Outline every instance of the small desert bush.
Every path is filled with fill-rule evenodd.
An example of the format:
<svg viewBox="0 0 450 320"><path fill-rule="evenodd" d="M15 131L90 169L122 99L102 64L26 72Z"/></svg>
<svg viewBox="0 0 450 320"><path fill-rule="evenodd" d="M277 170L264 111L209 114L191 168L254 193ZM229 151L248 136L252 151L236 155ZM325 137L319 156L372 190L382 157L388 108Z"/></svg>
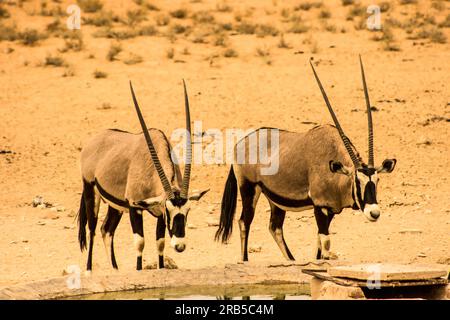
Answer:
<svg viewBox="0 0 450 320"><path fill-rule="evenodd" d="M281 48L288 49L292 48L286 41L284 37L284 34L281 34L278 44L278 48Z"/></svg>
<svg viewBox="0 0 450 320"><path fill-rule="evenodd" d="M82 11L86 13L93 13L98 11L102 9L103 7L103 5L101 1L99 0L77 0L77 2Z"/></svg>
<svg viewBox="0 0 450 320"><path fill-rule="evenodd" d="M188 31L188 27L181 24L175 24L171 26L169 30L169 33L178 34L182 34L187 32Z"/></svg>
<svg viewBox="0 0 450 320"><path fill-rule="evenodd" d="M389 11L391 8L391 4L389 2L385 1L379 4L380 10L383 13Z"/></svg>
<svg viewBox="0 0 450 320"><path fill-rule="evenodd" d="M26 29L22 32L20 32L18 36L21 41L22 44L29 46L33 46L39 41L46 38L46 34L41 33L35 29Z"/></svg>
<svg viewBox="0 0 450 320"><path fill-rule="evenodd" d="M253 34L256 32L257 26L258 25L249 22L243 21L242 22L236 25L234 30L241 34Z"/></svg>
<svg viewBox="0 0 450 320"><path fill-rule="evenodd" d="M400 0L400 4L403 5L413 4L417 4L417 0Z"/></svg>
<svg viewBox="0 0 450 320"><path fill-rule="evenodd" d="M125 24L131 27L133 27L146 20L146 14L144 10L142 9L137 9L135 10L128 10L126 13L126 15Z"/></svg>
<svg viewBox="0 0 450 320"><path fill-rule="evenodd" d="M343 6L345 6L354 5L355 1L356 0L341 0Z"/></svg>
<svg viewBox="0 0 450 320"><path fill-rule="evenodd" d="M120 19L116 16L110 11L107 12L102 10L94 15L91 15L87 17L82 16L83 23L87 25L93 25L98 27L105 26L111 26L114 21L118 21Z"/></svg>
<svg viewBox="0 0 450 320"><path fill-rule="evenodd" d="M154 4L144 0L133 0L137 5L141 6L146 9L150 11L159 11L160 9L155 5Z"/></svg>
<svg viewBox="0 0 450 320"><path fill-rule="evenodd" d="M187 18L188 14L188 13L187 9L182 8L170 12L170 15L174 18L179 19L183 19Z"/></svg>
<svg viewBox="0 0 450 320"><path fill-rule="evenodd" d="M103 78L107 78L107 76L108 76L106 72L98 70L95 70L93 73L94 78L99 79Z"/></svg>
<svg viewBox="0 0 450 320"><path fill-rule="evenodd" d="M266 48L264 48L258 47L256 50L256 55L260 57L266 57L270 56L270 50Z"/></svg>
<svg viewBox="0 0 450 320"><path fill-rule="evenodd" d="M9 18L10 16L10 14L8 10L6 9L0 4L0 19L5 18Z"/></svg>
<svg viewBox="0 0 450 320"><path fill-rule="evenodd" d="M17 30L15 25L10 26L4 25L0 23L0 41L14 41L18 39L19 38L19 34Z"/></svg>
<svg viewBox="0 0 450 320"><path fill-rule="evenodd" d="M439 25L438 26L442 28L450 28L450 14L448 14L443 22L439 23Z"/></svg>
<svg viewBox="0 0 450 320"><path fill-rule="evenodd" d="M322 9L319 13L319 18L322 19L329 19L331 16L331 11L327 9Z"/></svg>
<svg viewBox="0 0 450 320"><path fill-rule="evenodd" d="M279 30L273 26L271 25L265 24L261 24L257 26L256 33L258 37L272 36L276 36L279 34Z"/></svg>
<svg viewBox="0 0 450 320"><path fill-rule="evenodd" d="M216 35L213 41L214 46L217 46L226 47L228 43L228 38L226 34L222 33Z"/></svg>
<svg viewBox="0 0 450 320"><path fill-rule="evenodd" d="M347 20L352 20L356 17L361 17L366 15L366 8L363 6L359 4L357 4L350 9L347 14Z"/></svg>
<svg viewBox="0 0 450 320"><path fill-rule="evenodd" d="M431 5L432 8L437 10L440 11L445 10L445 3L444 5L443 1L433 1Z"/></svg>
<svg viewBox="0 0 450 320"><path fill-rule="evenodd" d="M44 62L44 66L62 67L67 65L62 57L58 55L52 55L50 54L46 56Z"/></svg>
<svg viewBox="0 0 450 320"><path fill-rule="evenodd" d="M81 33L77 33L77 37L73 38L68 38L64 39L65 43L65 46L61 49L58 51L62 52L73 51L78 52L82 50L83 50L84 46L83 38Z"/></svg>
<svg viewBox="0 0 450 320"><path fill-rule="evenodd" d="M122 51L122 46L118 43L112 43L106 56L107 60L112 61L116 60L117 55Z"/></svg>
<svg viewBox="0 0 450 320"><path fill-rule="evenodd" d="M159 33L156 27L152 25L145 25L138 29L138 34L141 36L153 36Z"/></svg>
<svg viewBox="0 0 450 320"><path fill-rule="evenodd" d="M236 50L232 48L228 48L223 52L223 56L227 58L239 57L238 56L238 54Z"/></svg>
<svg viewBox="0 0 450 320"><path fill-rule="evenodd" d="M321 2L304 2L295 7L294 10L298 11L299 10L308 11L312 8L319 8L323 5L322 4Z"/></svg>
<svg viewBox="0 0 450 320"><path fill-rule="evenodd" d="M430 31L429 39L430 37L431 42L443 44L447 42L447 38L445 34L440 30L436 29L434 29Z"/></svg>
<svg viewBox="0 0 450 320"><path fill-rule="evenodd" d="M309 27L307 25L300 21L294 21L291 26L288 30L288 32L299 34L300 33L306 33L309 29Z"/></svg>
<svg viewBox="0 0 450 320"><path fill-rule="evenodd" d="M173 48L169 48L166 52L166 57L169 59L173 59L175 55L175 50Z"/></svg>
<svg viewBox="0 0 450 320"><path fill-rule="evenodd" d="M217 3L216 6L216 10L219 12L229 12L233 11L233 8L224 1L223 2Z"/></svg>
<svg viewBox="0 0 450 320"><path fill-rule="evenodd" d="M329 32L334 33L338 32L337 31L337 29L335 25L327 23L324 24L324 29Z"/></svg>
<svg viewBox="0 0 450 320"><path fill-rule="evenodd" d="M205 11L201 10L203 11L199 11L195 12L192 16L192 19L197 23L212 23L216 20L215 19L214 15L213 15L207 11Z"/></svg>
<svg viewBox="0 0 450 320"><path fill-rule="evenodd" d="M109 27L106 27L96 31L92 34L93 37L98 38L107 38L119 40L124 40L136 37L139 34L135 31L137 30L129 29L124 29L116 30Z"/></svg>

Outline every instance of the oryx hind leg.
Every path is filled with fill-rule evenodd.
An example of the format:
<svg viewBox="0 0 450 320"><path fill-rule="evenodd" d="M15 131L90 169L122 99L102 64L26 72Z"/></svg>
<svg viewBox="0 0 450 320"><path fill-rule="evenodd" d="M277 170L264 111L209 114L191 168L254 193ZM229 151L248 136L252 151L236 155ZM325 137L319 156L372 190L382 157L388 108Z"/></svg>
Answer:
<svg viewBox="0 0 450 320"><path fill-rule="evenodd" d="M89 273L92 269L92 264L93 246L96 228L98 219L98 215L100 203L100 195L97 193L93 184L84 181L84 187L83 194L86 207L86 212L89 231L89 244L87 266L87 270Z"/></svg>
<svg viewBox="0 0 450 320"><path fill-rule="evenodd" d="M142 211L134 208L130 208L129 213L130 211L130 220L134 237L134 243L136 250L136 258L137 256L136 269L138 270L142 270L142 254L145 244L143 230L143 220Z"/></svg>
<svg viewBox="0 0 450 320"><path fill-rule="evenodd" d="M114 239L115 231L122 217L122 212L110 206L108 208L107 214L103 223L101 227L101 231L103 240L105 247L106 252L111 262L114 269L118 269L118 267L115 256L114 249Z"/></svg>
<svg viewBox="0 0 450 320"><path fill-rule="evenodd" d="M251 223L252 223L254 216L256 205L260 195L261 191L260 187L248 181L244 180L240 186L240 190L242 201L242 211L241 216L239 220L240 236L241 240L241 257L242 261L248 261L248 241Z"/></svg>
<svg viewBox="0 0 450 320"><path fill-rule="evenodd" d="M330 248L331 244L329 234L329 227L334 215L328 208L318 207L314 206L314 213L318 229L317 248L316 259L326 259L324 260L333 259L337 259L336 255L330 252Z"/></svg>
<svg viewBox="0 0 450 320"><path fill-rule="evenodd" d="M284 257L288 260L295 260L292 254L286 244L283 233L283 226L285 218L286 211L281 209L274 204L269 200L271 208L271 215L270 219L269 230L275 241L279 247Z"/></svg>

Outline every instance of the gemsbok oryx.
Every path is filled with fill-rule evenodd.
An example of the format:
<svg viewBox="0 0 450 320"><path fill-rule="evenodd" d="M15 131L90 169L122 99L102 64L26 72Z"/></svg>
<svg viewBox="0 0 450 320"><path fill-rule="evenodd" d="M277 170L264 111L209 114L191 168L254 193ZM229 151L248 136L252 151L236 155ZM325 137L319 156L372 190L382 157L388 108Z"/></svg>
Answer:
<svg viewBox="0 0 450 320"><path fill-rule="evenodd" d="M231 235L236 207L237 190L239 186L242 202L242 212L239 220L242 261L248 261L247 247L250 228L254 215L257 202L261 192L267 197L271 208L269 230L285 258L289 260L295 260L287 246L283 234L283 225L286 211L300 211L313 208L318 230L317 260L334 258L330 251L329 227L334 215L339 213L345 208L360 209L370 221L375 221L381 216L376 196L378 179L378 173L391 173L396 165L396 159L385 159L380 167L374 167L373 133L371 109L361 56L360 64L368 118L368 164L364 163L356 149L345 134L338 121L311 61L310 62L316 80L335 125L319 125L304 133L279 130L278 152L271 152L271 157L278 157L279 165L278 172L272 175L262 175L260 170L263 166L259 162L255 164L237 163L236 156L230 171L226 183L222 201L220 223L215 238L225 243ZM244 150L246 158L252 135L263 129L259 129L240 140L235 146L235 156L238 149Z"/></svg>
<svg viewBox="0 0 450 320"><path fill-rule="evenodd" d="M124 211L129 213L137 255L137 270L142 270L142 253L144 246L143 219L143 210L147 211L157 218L156 241L159 269L164 267L165 226L171 238L171 245L178 252L185 251L185 229L191 200L199 200L209 189L188 195L192 158L191 129L189 103L185 84L183 79L186 120L186 160L183 178L178 163L171 156L172 147L164 133L157 129L147 129L130 81L132 97L143 133L136 134L114 129L106 130L92 138L81 151L81 169L83 184L83 190L78 218L79 230L78 238L81 250L86 249L86 224L88 224L90 234L88 251L87 270L92 270L92 256L94 236L98 218L99 207L101 199L108 204L108 210L101 228L102 235L106 250L111 260L113 268L118 269L114 253L114 234Z"/></svg>

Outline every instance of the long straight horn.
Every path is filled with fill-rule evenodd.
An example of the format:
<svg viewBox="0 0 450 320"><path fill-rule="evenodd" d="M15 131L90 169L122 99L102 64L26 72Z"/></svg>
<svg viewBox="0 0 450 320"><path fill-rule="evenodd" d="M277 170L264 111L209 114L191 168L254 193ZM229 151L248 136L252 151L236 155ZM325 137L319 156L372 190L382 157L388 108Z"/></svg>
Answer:
<svg viewBox="0 0 450 320"><path fill-rule="evenodd" d="M359 55L360 64L363 84L365 99L367 108L368 124L368 163L369 167L374 167L374 161L373 140L373 124L372 120L371 107L368 92L365 76L361 55Z"/></svg>
<svg viewBox="0 0 450 320"><path fill-rule="evenodd" d="M186 159L184 172L180 197L184 199L188 199L188 194L190 179L191 168L192 156L191 131L191 125L189 105L189 101L186 86L184 79L183 78L183 83L185 103L186 125L186 134L187 132L186 141Z"/></svg>
<svg viewBox="0 0 450 320"><path fill-rule="evenodd" d="M149 133L141 112L133 89L131 81L130 82L130 87L134 104L143 132L145 138L150 152L153 163L157 171L162 184L165 191L169 199L173 199L174 195L170 184L165 174L160 162L156 151L153 144Z"/></svg>
<svg viewBox="0 0 450 320"><path fill-rule="evenodd" d="M344 133L332 108L328 98L322 85L315 70L313 65L310 60L310 64L312 68L314 75L319 87L332 118L334 123L347 150L350 157L356 168L360 168L360 164L359 160L354 153L350 142Z"/></svg>

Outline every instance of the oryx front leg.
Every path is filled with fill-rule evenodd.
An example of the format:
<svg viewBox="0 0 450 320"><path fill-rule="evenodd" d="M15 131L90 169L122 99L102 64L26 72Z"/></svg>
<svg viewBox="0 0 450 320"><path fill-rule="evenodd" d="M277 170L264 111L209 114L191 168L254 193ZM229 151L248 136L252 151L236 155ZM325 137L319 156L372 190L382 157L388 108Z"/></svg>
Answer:
<svg viewBox="0 0 450 320"><path fill-rule="evenodd" d="M270 219L269 230L275 241L279 247L284 257L288 260L295 260L292 254L286 244L283 233L283 225L285 217L286 212L278 207L272 203L270 203L271 209L271 215Z"/></svg>
<svg viewBox="0 0 450 320"><path fill-rule="evenodd" d="M253 184L246 181L241 185L240 189L242 201L242 207L243 205L241 216L239 220L240 235L241 241L241 257L242 261L248 261L248 241L250 229L251 224L254 217L255 210L257 202L261 193L261 189Z"/></svg>
<svg viewBox="0 0 450 320"><path fill-rule="evenodd" d="M142 254L145 244L143 230L143 221L142 210L130 208L130 220L134 236L134 243L136 250L137 261L136 266L136 270L142 270Z"/></svg>
<svg viewBox="0 0 450 320"><path fill-rule="evenodd" d="M164 268L164 258L165 238L165 229L166 227L165 222L163 216L159 216L157 221L156 232L156 243L158 255L158 267L159 269Z"/></svg>
<svg viewBox="0 0 450 320"><path fill-rule="evenodd" d="M323 259L327 260L335 256L330 253L330 248L331 244L329 234L329 226L333 217L333 213L332 213L326 208L314 207L314 212L318 228L317 249L316 259Z"/></svg>

